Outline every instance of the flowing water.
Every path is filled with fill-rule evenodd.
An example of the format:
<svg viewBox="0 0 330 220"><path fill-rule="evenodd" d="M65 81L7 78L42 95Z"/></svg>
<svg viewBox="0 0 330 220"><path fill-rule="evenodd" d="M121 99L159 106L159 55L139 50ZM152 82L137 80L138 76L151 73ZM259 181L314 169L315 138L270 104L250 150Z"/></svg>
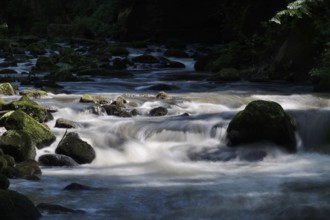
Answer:
<svg viewBox="0 0 330 220"><path fill-rule="evenodd" d="M65 130L53 127L57 118L66 118L77 122L80 126L72 131L79 133L80 137L92 145L96 152L96 159L90 164L72 168L66 167L54 168L42 167L43 174L40 181L11 180L11 188L25 194L36 204L43 202L62 205L69 208L83 210L84 214L51 214L43 213L43 219L326 219L330 212L330 157L326 154L316 152L329 150L330 103L327 95L313 94L310 86L279 83L254 83L248 82L226 83L212 83L201 79L206 77L206 73L196 73L192 71L193 60L180 60L188 66L183 70L140 70L135 72L135 77L130 79L108 78L98 78L93 82L61 83L70 94L51 94L47 97L35 100L42 105L56 107L59 111L53 114L55 119L47 124L57 136L57 141L49 147L38 151L38 157L45 153L53 153ZM297 122L298 153L294 154L283 153L269 143L258 143L260 148L266 149L266 156L259 160L258 151L247 152L243 149L233 149L226 146L226 128L231 118L251 101L259 99L277 101ZM112 100L122 95L140 114L130 118L91 114L86 109L93 105L79 103L79 98L85 93L100 95ZM174 88L168 92L170 99L161 100L154 98L158 91L151 90L153 85L165 84ZM167 116L159 117L148 117L149 110L160 105L166 107L169 112ZM91 186L93 190L79 191L67 191L62 188L73 182Z"/></svg>

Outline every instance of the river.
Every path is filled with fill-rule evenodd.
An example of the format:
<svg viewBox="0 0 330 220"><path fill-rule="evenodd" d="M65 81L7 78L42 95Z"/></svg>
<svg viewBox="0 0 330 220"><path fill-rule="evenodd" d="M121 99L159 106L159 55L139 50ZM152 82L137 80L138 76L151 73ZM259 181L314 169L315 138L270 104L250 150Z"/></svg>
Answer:
<svg viewBox="0 0 330 220"><path fill-rule="evenodd" d="M310 85L295 85L281 82L263 83L242 82L228 83L216 83L202 80L207 74L193 72L193 59L178 59L187 65L183 70L139 69L132 78L95 78L95 82L71 82L61 83L68 94L50 94L46 98L35 99L40 105L56 107L59 111L53 114L55 120L47 123L58 139L51 146L38 151L37 157L45 153L53 153L65 130L54 127L56 118L66 118L77 122L80 126L72 131L79 133L80 137L92 145L96 152L96 159L90 164L72 168L66 167L42 167L41 181L11 180L11 189L16 190L28 196L35 204L46 202L84 211L84 213L64 214L53 214L43 213L43 219L202 219L326 219L330 212L330 176L329 172L330 156L319 153L318 149L329 149L330 104L328 95L313 93ZM251 154L243 149L233 149L226 146L226 128L231 118L250 102L259 99L277 101L296 120L297 126L298 153L288 154L273 147L271 143L259 143L259 147L266 149L267 155L260 160L249 159ZM93 104L79 103L79 98L86 93L102 96L114 101L118 96L124 97L140 114L129 118L92 114L85 110ZM162 100L154 98L159 91L151 90L153 85L168 85L172 90L167 91L170 99ZM67 191L62 188L73 182L91 186L93 190L77 191ZM168 115L161 117L150 117L148 114L151 109L162 105L168 109ZM14 97L4 97L9 100Z"/></svg>

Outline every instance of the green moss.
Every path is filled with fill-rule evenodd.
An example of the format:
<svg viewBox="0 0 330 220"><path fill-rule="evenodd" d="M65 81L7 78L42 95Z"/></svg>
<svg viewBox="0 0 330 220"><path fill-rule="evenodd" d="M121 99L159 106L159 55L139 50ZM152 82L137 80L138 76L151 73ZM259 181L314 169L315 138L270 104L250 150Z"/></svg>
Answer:
<svg viewBox="0 0 330 220"><path fill-rule="evenodd" d="M89 94L85 94L80 98L80 102L83 103L93 103L104 104L109 102L107 98L100 96L94 96Z"/></svg>
<svg viewBox="0 0 330 220"><path fill-rule="evenodd" d="M48 115L48 114L47 110L26 96L22 96L19 100L15 101L12 102L3 106L3 109L8 110L18 110L18 109L23 111L27 114L35 119L39 122L43 122L47 121Z"/></svg>
<svg viewBox="0 0 330 220"><path fill-rule="evenodd" d="M4 126L7 130L11 130L20 131L19 134L22 135L22 132L28 136L31 140L33 144L35 144L38 148L42 148L43 146L48 145L54 141L56 139L55 135L51 133L50 129L45 125L40 123L22 111L20 110L15 110L17 111L12 111L7 113L0 118L0 126Z"/></svg>
<svg viewBox="0 0 330 220"><path fill-rule="evenodd" d="M23 131L9 130L4 133L0 138L0 145L4 152L14 158L14 164L16 159L16 161L22 161L35 158L36 154L35 146L33 144L31 139L29 135ZM12 160L9 160L10 164L12 163ZM5 159L7 163L9 162Z"/></svg>
<svg viewBox="0 0 330 220"><path fill-rule="evenodd" d="M32 89L27 89L20 92L19 94L25 96L36 98L40 98L41 97L49 95L47 94L48 93L42 90L36 90L38 89L30 88Z"/></svg>
<svg viewBox="0 0 330 220"><path fill-rule="evenodd" d="M9 83L1 83L0 86L0 94L3 95L15 95L16 93L16 92L13 86Z"/></svg>

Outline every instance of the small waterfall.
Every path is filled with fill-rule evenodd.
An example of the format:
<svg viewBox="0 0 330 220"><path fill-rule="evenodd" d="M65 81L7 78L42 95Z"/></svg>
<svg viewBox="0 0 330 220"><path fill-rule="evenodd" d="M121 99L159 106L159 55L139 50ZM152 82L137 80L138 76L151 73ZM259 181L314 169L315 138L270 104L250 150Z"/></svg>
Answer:
<svg viewBox="0 0 330 220"><path fill-rule="evenodd" d="M301 146L302 150L307 151L330 152L330 109L314 109L310 110L295 110L289 111L289 114L293 116L297 124L297 129L299 139L300 137Z"/></svg>

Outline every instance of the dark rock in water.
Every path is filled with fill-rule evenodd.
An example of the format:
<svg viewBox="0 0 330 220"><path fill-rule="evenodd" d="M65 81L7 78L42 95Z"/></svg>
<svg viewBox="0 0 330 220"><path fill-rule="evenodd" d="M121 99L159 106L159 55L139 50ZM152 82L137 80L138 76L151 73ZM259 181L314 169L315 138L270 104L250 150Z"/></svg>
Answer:
<svg viewBox="0 0 330 220"><path fill-rule="evenodd" d="M153 85L146 88L149 90L154 90L158 91L167 90L176 90L180 88L178 87L173 85L163 84L155 84L157 85Z"/></svg>
<svg viewBox="0 0 330 220"><path fill-rule="evenodd" d="M75 191L88 190L92 190L93 188L89 186L84 185L77 183L72 183L68 185L64 188L64 190Z"/></svg>
<svg viewBox="0 0 330 220"><path fill-rule="evenodd" d="M62 118L58 118L56 121L55 127L60 128L64 128L68 129L73 128L77 128L78 126L76 122Z"/></svg>
<svg viewBox="0 0 330 220"><path fill-rule="evenodd" d="M278 103L269 101L257 100L248 104L244 110L236 114L229 124L227 131L227 137L229 146L236 146L247 143L265 141L270 141L284 148L289 152L296 152L295 126L293 120L283 109Z"/></svg>
<svg viewBox="0 0 330 220"><path fill-rule="evenodd" d="M42 173L42 172L37 161L30 159L25 161L24 161L20 163L16 164L16 166L15 168L20 172L22 177L25 178L30 178L32 176L37 175L41 175Z"/></svg>
<svg viewBox="0 0 330 220"><path fill-rule="evenodd" d="M167 115L168 111L166 108L162 107L158 107L153 109L152 109L149 114L152 116L163 116Z"/></svg>
<svg viewBox="0 0 330 220"><path fill-rule="evenodd" d="M9 188L10 184L9 180L8 179L5 175L0 174L0 189L3 190L7 190Z"/></svg>
<svg viewBox="0 0 330 220"><path fill-rule="evenodd" d="M85 212L81 210L76 210L65 207L60 205L45 203L41 203L37 205L37 207L41 212L45 212L49 214L57 214L74 213L80 214Z"/></svg>
<svg viewBox="0 0 330 220"><path fill-rule="evenodd" d="M38 161L40 165L45 166L67 166L71 167L79 165L79 164L70 157L64 155L54 154L47 154L40 156Z"/></svg>
<svg viewBox="0 0 330 220"><path fill-rule="evenodd" d="M40 212L38 210L30 200L25 196L17 192L9 190L0 190L0 207L1 219L7 220L28 220L36 220L40 218L41 216Z"/></svg>
<svg viewBox="0 0 330 220"><path fill-rule="evenodd" d="M201 151L195 152L193 151L188 153L189 158L194 161L214 161L214 162L218 161L225 162L236 159L237 158L237 154L236 149L226 148L218 148L216 149L204 149Z"/></svg>
<svg viewBox="0 0 330 220"><path fill-rule="evenodd" d="M108 115L112 115L120 117L131 117L131 115L123 108L119 106L112 104L110 105L104 105L103 107Z"/></svg>
<svg viewBox="0 0 330 220"><path fill-rule="evenodd" d="M288 219L293 220L309 220L314 219L321 220L325 220L329 219L330 213L330 208L328 204L319 204L315 205L301 204L292 204L291 206L281 207L281 208L277 213L275 212L273 216L273 219L286 220Z"/></svg>
<svg viewBox="0 0 330 220"><path fill-rule="evenodd" d="M54 151L58 154L62 154L70 157L80 164L83 164L90 163L95 159L96 155L95 151L94 150L91 145L81 139L77 133L69 132L59 144L56 150Z"/></svg>

